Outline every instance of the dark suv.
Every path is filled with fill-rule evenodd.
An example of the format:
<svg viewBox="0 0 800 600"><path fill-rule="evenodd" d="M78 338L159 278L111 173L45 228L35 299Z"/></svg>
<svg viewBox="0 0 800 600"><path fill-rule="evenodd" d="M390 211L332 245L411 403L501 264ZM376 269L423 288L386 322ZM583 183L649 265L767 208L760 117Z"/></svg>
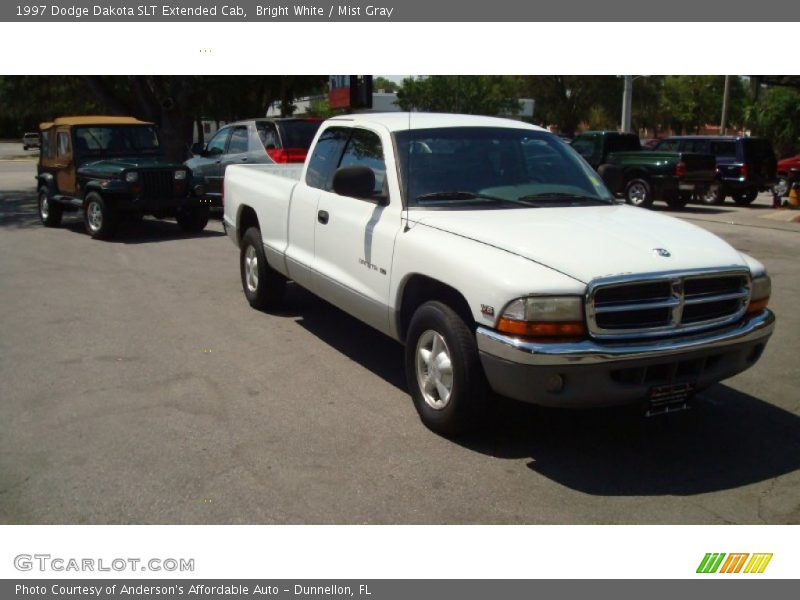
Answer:
<svg viewBox="0 0 800 600"><path fill-rule="evenodd" d="M717 175L721 185L716 192L712 191L702 197L706 204L721 204L728 195L739 205L748 205L754 201L759 191L766 191L777 182L776 170L777 160L770 141L764 138L733 136L676 136L662 140L654 150L681 151L711 154L716 157Z"/></svg>
<svg viewBox="0 0 800 600"><path fill-rule="evenodd" d="M186 161L185 166L194 173L203 178L207 186L206 193L212 207L221 207L222 186L225 170L230 164L253 164L300 163L304 162L308 149L323 120L310 118L276 118L246 120L227 124L213 135L206 145L196 144L192 147L193 158Z"/></svg>
<svg viewBox="0 0 800 600"><path fill-rule="evenodd" d="M83 211L85 229L93 238L107 239L113 236L120 218L137 218L147 214L160 218L175 217L179 226L186 232L199 232L206 226L209 216L208 206L203 203L204 186L192 177L186 168L167 159L162 150L158 131L154 124L131 117L111 116L77 116L57 118L54 122L41 123L41 150L37 172L39 216L45 226L54 227L60 225L63 212Z"/></svg>

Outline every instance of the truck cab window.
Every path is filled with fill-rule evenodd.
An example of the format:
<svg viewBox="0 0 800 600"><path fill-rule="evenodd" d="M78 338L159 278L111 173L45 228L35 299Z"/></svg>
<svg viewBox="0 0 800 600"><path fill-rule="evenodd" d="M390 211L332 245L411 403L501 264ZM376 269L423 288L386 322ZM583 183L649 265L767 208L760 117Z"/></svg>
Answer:
<svg viewBox="0 0 800 600"><path fill-rule="evenodd" d="M375 173L375 187L372 193L381 194L383 189L386 176L386 170L381 141L377 134L363 129L355 129L351 136L341 160L339 167L358 166L367 166Z"/></svg>
<svg viewBox="0 0 800 600"><path fill-rule="evenodd" d="M327 190L330 190L333 174L338 165L345 145L350 136L350 129L333 127L324 131L315 145L313 153L309 159L306 177L306 184L311 187Z"/></svg>

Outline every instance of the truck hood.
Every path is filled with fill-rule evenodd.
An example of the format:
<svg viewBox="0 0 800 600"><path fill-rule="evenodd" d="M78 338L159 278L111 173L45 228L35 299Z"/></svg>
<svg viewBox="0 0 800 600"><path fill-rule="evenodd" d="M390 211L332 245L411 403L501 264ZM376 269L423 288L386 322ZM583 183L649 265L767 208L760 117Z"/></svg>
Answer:
<svg viewBox="0 0 800 600"><path fill-rule="evenodd" d="M681 220L638 208L622 205L599 207L566 207L463 211L408 211L409 221L474 240L529 259L585 283L595 278L622 274L649 273L698 268L715 268L747 265L741 254L721 239L705 230Z"/></svg>
<svg viewBox="0 0 800 600"><path fill-rule="evenodd" d="M82 173L88 174L107 175L115 174L132 169L178 169L184 167L180 164L174 163L158 156L131 156L110 158L99 160L91 160L81 164L78 170Z"/></svg>

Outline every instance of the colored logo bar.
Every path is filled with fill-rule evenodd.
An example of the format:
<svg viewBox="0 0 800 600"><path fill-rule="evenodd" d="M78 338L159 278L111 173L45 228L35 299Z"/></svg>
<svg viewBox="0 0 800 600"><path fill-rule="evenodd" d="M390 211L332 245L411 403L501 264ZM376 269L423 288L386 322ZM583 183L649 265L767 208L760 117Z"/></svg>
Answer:
<svg viewBox="0 0 800 600"><path fill-rule="evenodd" d="M706 553L696 571L698 573L723 573L730 574L743 572L744 573L763 573L771 559L773 555L772 553L756 553L752 554L748 553Z"/></svg>

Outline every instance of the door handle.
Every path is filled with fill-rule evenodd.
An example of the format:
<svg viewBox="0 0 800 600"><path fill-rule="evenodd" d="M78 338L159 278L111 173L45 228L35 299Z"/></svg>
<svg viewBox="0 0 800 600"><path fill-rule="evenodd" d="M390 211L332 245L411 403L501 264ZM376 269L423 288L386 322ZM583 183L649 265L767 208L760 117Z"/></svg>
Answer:
<svg viewBox="0 0 800 600"><path fill-rule="evenodd" d="M318 222L322 224L327 224L329 220L329 214L327 211L321 210L319 211L318 212Z"/></svg>
<svg viewBox="0 0 800 600"><path fill-rule="evenodd" d="M242 157L240 160L243 162L247 162L248 160L248 158L246 157Z"/></svg>

